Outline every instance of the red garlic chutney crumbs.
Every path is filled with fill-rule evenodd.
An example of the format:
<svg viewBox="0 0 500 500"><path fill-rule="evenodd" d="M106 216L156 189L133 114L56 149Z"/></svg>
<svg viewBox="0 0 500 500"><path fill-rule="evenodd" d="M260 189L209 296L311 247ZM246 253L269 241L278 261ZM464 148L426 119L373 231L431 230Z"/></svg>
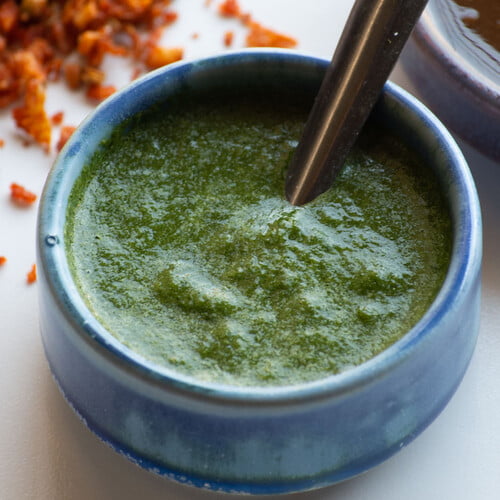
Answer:
<svg viewBox="0 0 500 500"><path fill-rule="evenodd" d="M15 124L46 151L50 151L52 136L52 126L62 123L62 117L49 117L45 110L45 93L47 84L53 81L64 80L70 89L81 89L91 101L101 101L116 91L115 86L104 84L105 74L101 66L107 54L129 58L136 66L133 77L179 60L183 58L183 47L165 47L160 42L164 30L178 18L172 7L173 0L3 0L0 5L0 109L13 106L12 113ZM251 15L243 12L237 0L224 0L217 5L217 13L224 17L239 19L248 31L245 44L250 47L265 46L290 48L296 46L296 39L267 28L252 20ZM233 34L227 30L223 37L224 46L230 46L233 41ZM210 8L211 2L206 2L205 6Z"/></svg>
<svg viewBox="0 0 500 500"><path fill-rule="evenodd" d="M63 125L64 111L48 116L45 106L47 84L62 80L71 90L82 90L88 99L95 102L103 100L116 91L115 86L105 84L105 75L102 64L106 55L126 57L134 63L133 79L147 71L161 67L183 58L183 47L162 46L161 40L164 30L178 18L172 7L173 0L1 0L0 5L0 109L10 109L15 125L48 153L51 148L53 126L61 126L60 135L55 147L59 152L76 127ZM222 0L215 10L222 17L238 19L247 30L246 47L264 46L288 48L296 47L297 42L294 38L265 27L254 21L249 13L243 12L237 0ZM11 183L11 199L17 204L32 205L38 197L20 185ZM233 44L234 34L228 29L223 35L223 43L227 48ZM27 283L36 282L36 265L33 265L27 276ZM205 0L205 8L211 8L212 0ZM8 260L4 256L0 256L0 267ZM4 139L0 138L0 147L4 146Z"/></svg>
<svg viewBox="0 0 500 500"><path fill-rule="evenodd" d="M21 185L16 183L12 183L10 187L11 198L14 202L26 205L31 205L36 201L37 197L34 193L28 190Z"/></svg>
<svg viewBox="0 0 500 500"><path fill-rule="evenodd" d="M33 264L26 276L26 280L28 284L32 284L36 282L37 278L37 273L36 264Z"/></svg>

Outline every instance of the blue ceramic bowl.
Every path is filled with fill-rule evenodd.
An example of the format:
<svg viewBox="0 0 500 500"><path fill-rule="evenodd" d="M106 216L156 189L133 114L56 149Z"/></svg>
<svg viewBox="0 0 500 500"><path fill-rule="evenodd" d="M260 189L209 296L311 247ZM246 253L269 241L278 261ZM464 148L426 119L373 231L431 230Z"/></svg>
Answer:
<svg viewBox="0 0 500 500"><path fill-rule="evenodd" d="M500 162L500 53L486 43L475 33L464 25L461 17L463 10L451 0L430 0L428 5L405 47L401 57L402 66L415 88L416 93L442 121L451 130L485 155ZM491 0L492 4L499 0Z"/></svg>
<svg viewBox="0 0 500 500"><path fill-rule="evenodd" d="M317 89L329 61L282 51L255 50L222 55L194 62L181 63L153 72L103 103L77 130L58 157L47 181L40 207L38 227L38 247L40 322L45 350L54 377L70 405L90 428L109 445L145 468L184 483L215 490L261 494L280 493L312 489L349 478L379 464L414 439L441 412L461 381L474 349L478 327L481 255L481 222L477 196L469 170L459 150L442 125L419 102L394 85L388 83L375 111L381 120L411 143L439 175L453 216L454 238L453 254L447 278L437 298L422 320L398 342L362 366L308 384L280 387L237 387L202 382L148 362L119 343L89 313L72 280L65 253L64 228L68 195L87 158L118 123L181 88L196 89L224 84L241 85L253 80L271 86L297 86Z"/></svg>

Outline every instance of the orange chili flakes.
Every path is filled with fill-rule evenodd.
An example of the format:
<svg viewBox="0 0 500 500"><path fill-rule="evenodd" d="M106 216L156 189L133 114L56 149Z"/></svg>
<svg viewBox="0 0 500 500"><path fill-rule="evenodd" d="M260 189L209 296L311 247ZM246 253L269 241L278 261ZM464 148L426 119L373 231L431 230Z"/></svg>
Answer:
<svg viewBox="0 0 500 500"><path fill-rule="evenodd" d="M105 26L98 30L87 30L80 34L77 40L77 51L91 67L98 67L101 65L106 54L112 54L122 56L127 55L127 48L119 46L113 42L113 32L109 26Z"/></svg>
<svg viewBox="0 0 500 500"><path fill-rule="evenodd" d="M289 36L264 27L258 23L252 21L248 24L250 29L246 39L246 45L249 47L268 47L289 48L294 48L297 44L297 40L294 38Z"/></svg>
<svg viewBox="0 0 500 500"><path fill-rule="evenodd" d="M116 91L116 87L113 85L102 85L97 83L89 86L86 92L86 96L90 99L98 101L102 101L111 95Z"/></svg>
<svg viewBox="0 0 500 500"><path fill-rule="evenodd" d="M59 125L63 122L64 118L64 112L62 111L58 111L51 116L51 123L55 125Z"/></svg>
<svg viewBox="0 0 500 500"><path fill-rule="evenodd" d="M64 78L66 83L70 89L75 90L79 88L82 83L82 69L83 71L82 65L76 62L69 62L64 64L63 68Z"/></svg>
<svg viewBox="0 0 500 500"><path fill-rule="evenodd" d="M35 194L28 190L23 187L23 186L16 183L12 183L10 187L11 193L11 199L16 202L29 205L35 202L37 198L36 194Z"/></svg>
<svg viewBox="0 0 500 500"><path fill-rule="evenodd" d="M71 89L83 88L90 99L100 100L114 92L114 87L104 84L105 76L101 66L106 55L127 57L140 64L141 73L182 57L182 53L177 49L163 49L160 45L160 32L177 19L177 13L171 9L172 0L5 0L0 3L0 109L22 100L13 110L13 117L17 125L48 151L50 147L51 127L59 122L51 120L44 111L46 85L62 77ZM151 31L157 32L154 37L149 36Z"/></svg>
<svg viewBox="0 0 500 500"><path fill-rule="evenodd" d="M84 84L88 87L96 85L100 85L104 83L105 75L103 71L95 67L90 66L86 66L81 68L80 75L80 84Z"/></svg>
<svg viewBox="0 0 500 500"><path fill-rule="evenodd" d="M242 12L238 0L224 0L218 7L218 11L221 16L235 18L239 19L249 30L246 39L246 47L267 47L292 48L297 45L297 40L292 37L275 31L265 27L259 23L253 21L250 14ZM225 34L224 42L227 47L232 43L232 35Z"/></svg>
<svg viewBox="0 0 500 500"><path fill-rule="evenodd" d="M183 58L183 49L178 47L170 47L172 48L157 46L159 45L153 45L147 50L145 55L144 62L147 68L151 70L161 67L180 60Z"/></svg>
<svg viewBox="0 0 500 500"><path fill-rule="evenodd" d="M177 20L177 13L171 8L172 0L0 0L0 109L15 104L12 113L15 123L47 151L51 148L51 127L62 123L47 116L44 108L46 87L50 82L63 79L70 89L82 89L89 99L100 101L115 91L114 86L105 84L106 76L101 66L107 55L126 57L132 60L138 74L169 64L183 58L183 50L179 47L164 47L161 42L162 33L169 25ZM242 12L238 0L222 0L216 9L220 16L238 19L249 31L246 41L247 46L295 47L295 39L264 27L252 20L250 14ZM227 31L223 39L225 46L233 44L233 34ZM205 0L205 6L210 6L210 0Z"/></svg>
<svg viewBox="0 0 500 500"><path fill-rule="evenodd" d="M26 132L47 151L49 151L51 139L51 125L50 120L46 113L44 106L45 102L45 91L41 83L36 80L29 80L24 98L24 101L22 105L13 109L12 114L17 126Z"/></svg>
<svg viewBox="0 0 500 500"><path fill-rule="evenodd" d="M232 31L226 31L224 34L224 36L223 41L225 46L228 47L232 45L234 37L234 32Z"/></svg>
<svg viewBox="0 0 500 500"><path fill-rule="evenodd" d="M225 17L239 17L241 14L241 10L237 0L225 0L219 5L218 10L220 14Z"/></svg>
<svg viewBox="0 0 500 500"><path fill-rule="evenodd" d="M19 8L14 0L5 0L0 6L0 33L8 33L14 28L17 23L19 16Z"/></svg>
<svg viewBox="0 0 500 500"><path fill-rule="evenodd" d="M0 256L0 266L4 265L7 261L7 258L4 256Z"/></svg>
<svg viewBox="0 0 500 500"><path fill-rule="evenodd" d="M68 125L61 127L60 136L56 146L56 150L59 152L63 147L76 128L76 127Z"/></svg>
<svg viewBox="0 0 500 500"><path fill-rule="evenodd" d="M37 271L36 264L33 264L31 268L28 273L27 272L26 279L28 284L32 284L36 282L37 278Z"/></svg>
<svg viewBox="0 0 500 500"><path fill-rule="evenodd" d="M172 23L177 20L178 16L177 12L172 11L168 11L164 13L164 20L166 24L168 24Z"/></svg>

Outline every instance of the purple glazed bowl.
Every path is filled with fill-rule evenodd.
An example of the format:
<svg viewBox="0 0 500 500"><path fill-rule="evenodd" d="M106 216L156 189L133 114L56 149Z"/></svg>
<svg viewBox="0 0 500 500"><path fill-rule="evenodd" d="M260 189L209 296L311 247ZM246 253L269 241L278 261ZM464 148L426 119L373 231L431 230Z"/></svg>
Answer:
<svg viewBox="0 0 500 500"><path fill-rule="evenodd" d="M448 128L485 155L496 161L500 161L500 53L486 43L475 33L464 25L460 16L460 7L451 0L430 0L402 53L401 58L402 67L414 86L416 95L439 117Z"/></svg>
<svg viewBox="0 0 500 500"><path fill-rule="evenodd" d="M115 126L134 114L175 93L179 88L196 90L255 82L275 88L286 85L317 90L329 61L284 51L257 50L226 54L202 60L172 65L147 75L104 102L75 132L57 159L48 178L41 201L38 224L38 247L40 324L45 351L53 376L70 405L90 429L108 444L142 467L186 484L229 492L268 494L308 490L344 480L379 464L413 440L443 409L460 383L475 347L479 316L481 251L481 217L475 187L462 154L444 127L421 103L391 83L387 84L375 111L381 121L413 146L434 170L441 182L453 219L453 251L447 278L434 302L419 323L400 340L368 362L345 372L309 383L279 387L238 387L201 381L147 361L117 341L89 312L73 281L67 261L64 231L68 196L87 159Z"/></svg>

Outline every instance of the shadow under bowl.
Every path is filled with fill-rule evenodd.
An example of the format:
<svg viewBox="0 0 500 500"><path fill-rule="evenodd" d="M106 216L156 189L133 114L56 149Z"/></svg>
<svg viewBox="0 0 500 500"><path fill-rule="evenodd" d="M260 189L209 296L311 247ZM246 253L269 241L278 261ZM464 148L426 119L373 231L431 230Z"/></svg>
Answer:
<svg viewBox="0 0 500 500"><path fill-rule="evenodd" d="M407 141L435 171L442 184L453 220L453 250L448 275L435 301L418 324L400 340L371 360L346 372L309 383L279 387L240 387L203 382L149 362L119 343L89 312L72 279L63 236L69 193L87 159L110 131L124 120L182 88L195 90L227 85L236 86L255 81L274 89L290 86L318 89L329 61L285 51L251 50L168 66L146 76L104 102L75 132L57 159L46 182L39 210L37 250L38 249L40 328L51 371L67 401L90 429L108 444L142 467L187 484L221 491L260 494L283 493L317 488L352 477L384 461L416 437L443 409L461 381L472 355L478 331L481 257L481 217L475 188L464 158L446 129L420 102L389 82L374 112L384 124Z"/></svg>

